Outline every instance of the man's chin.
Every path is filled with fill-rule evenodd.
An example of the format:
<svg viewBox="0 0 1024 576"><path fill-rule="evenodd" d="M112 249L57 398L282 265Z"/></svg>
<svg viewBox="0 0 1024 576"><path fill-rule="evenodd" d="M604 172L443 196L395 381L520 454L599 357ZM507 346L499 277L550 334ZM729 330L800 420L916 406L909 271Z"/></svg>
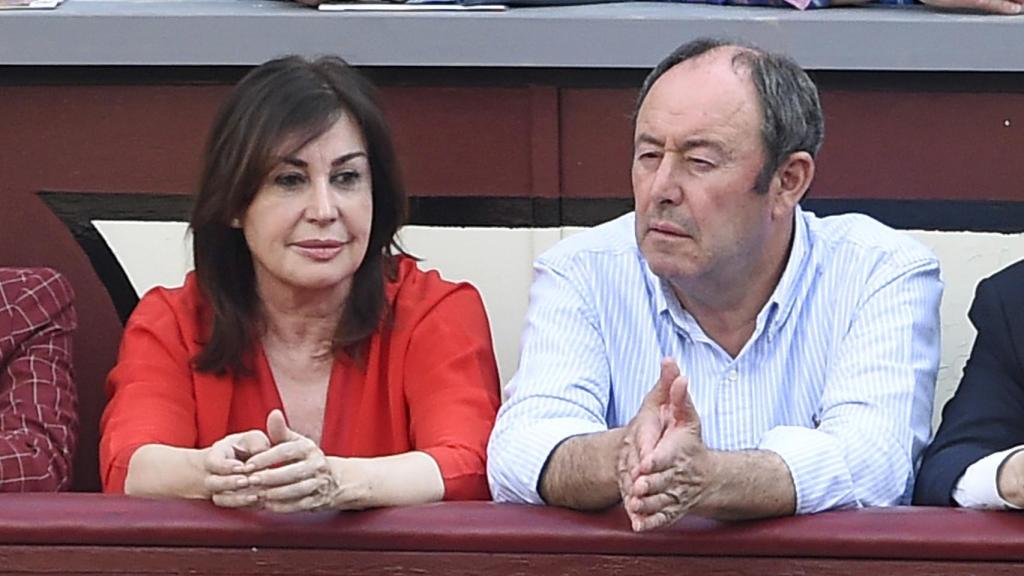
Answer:
<svg viewBox="0 0 1024 576"><path fill-rule="evenodd" d="M667 280L692 278L698 275L699 271L698 268L692 260L685 256L675 255L656 252L649 253L644 250L644 256L647 261L649 267L654 274L663 279Z"/></svg>

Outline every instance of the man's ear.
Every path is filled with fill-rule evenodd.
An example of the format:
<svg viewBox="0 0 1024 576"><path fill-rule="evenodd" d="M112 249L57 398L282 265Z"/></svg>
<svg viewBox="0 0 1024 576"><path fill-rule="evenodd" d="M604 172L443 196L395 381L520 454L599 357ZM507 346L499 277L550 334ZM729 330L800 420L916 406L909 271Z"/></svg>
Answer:
<svg viewBox="0 0 1024 576"><path fill-rule="evenodd" d="M781 217L791 214L795 207L804 196L811 185L815 172L815 163L813 157L805 151L799 151L790 154L777 169L771 181L769 192L772 196L774 206L773 211Z"/></svg>

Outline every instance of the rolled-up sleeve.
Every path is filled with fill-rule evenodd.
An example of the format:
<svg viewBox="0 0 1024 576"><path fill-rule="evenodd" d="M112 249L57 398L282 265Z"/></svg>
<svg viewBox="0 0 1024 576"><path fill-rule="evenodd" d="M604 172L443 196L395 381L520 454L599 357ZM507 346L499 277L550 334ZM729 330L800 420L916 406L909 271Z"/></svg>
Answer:
<svg viewBox="0 0 1024 576"><path fill-rule="evenodd" d="M788 466L795 486L798 515L836 508L906 504L913 486L915 465L929 437L934 389L940 354L939 311L942 289L937 261L931 259L904 266L901 270L886 271L892 264L874 273L831 360L827 372L819 423L815 428L785 426L773 428L762 437L758 447L779 454Z"/></svg>
<svg viewBox="0 0 1024 576"><path fill-rule="evenodd" d="M508 400L501 408L488 447L488 477L492 495L495 501L544 504L538 492L538 484L550 454L564 440L572 436L608 430L606 416L609 399L610 379L605 343L586 290L576 279L580 275L565 270L572 265L568 258L552 261L540 258L534 266L535 277L530 292L530 304L522 341L522 352L519 369L508 387Z"/></svg>

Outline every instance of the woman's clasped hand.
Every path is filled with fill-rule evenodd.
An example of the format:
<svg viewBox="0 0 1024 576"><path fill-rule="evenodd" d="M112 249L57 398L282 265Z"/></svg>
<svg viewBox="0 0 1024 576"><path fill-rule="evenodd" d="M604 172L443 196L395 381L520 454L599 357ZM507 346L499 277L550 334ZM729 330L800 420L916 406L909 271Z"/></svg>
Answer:
<svg viewBox="0 0 1024 576"><path fill-rule="evenodd" d="M344 487L337 475L344 466L339 462L331 463L315 442L289 428L280 410L273 410L267 418L267 432L255 430L230 435L210 447L204 460L205 486L213 502L221 507L242 508L260 508L278 512L286 512L340 508L345 508L345 501L353 503L358 501L359 483L350 482Z"/></svg>

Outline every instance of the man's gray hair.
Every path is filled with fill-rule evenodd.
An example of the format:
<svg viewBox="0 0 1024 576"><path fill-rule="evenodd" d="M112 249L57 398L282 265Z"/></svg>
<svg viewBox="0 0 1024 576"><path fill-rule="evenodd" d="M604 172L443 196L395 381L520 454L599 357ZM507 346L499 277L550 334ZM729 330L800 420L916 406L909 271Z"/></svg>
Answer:
<svg viewBox="0 0 1024 576"><path fill-rule="evenodd" d="M757 181L757 191L766 192L772 175L791 153L803 151L815 158L824 139L824 121L816 86L806 73L795 61L784 55L768 52L746 42L719 39L701 38L683 44L660 62L645 79L636 104L635 117L653 85L665 72L681 63L701 56L716 49L731 47L738 49L732 59L733 66L748 73L754 85L762 112L761 132L765 155L765 162Z"/></svg>

